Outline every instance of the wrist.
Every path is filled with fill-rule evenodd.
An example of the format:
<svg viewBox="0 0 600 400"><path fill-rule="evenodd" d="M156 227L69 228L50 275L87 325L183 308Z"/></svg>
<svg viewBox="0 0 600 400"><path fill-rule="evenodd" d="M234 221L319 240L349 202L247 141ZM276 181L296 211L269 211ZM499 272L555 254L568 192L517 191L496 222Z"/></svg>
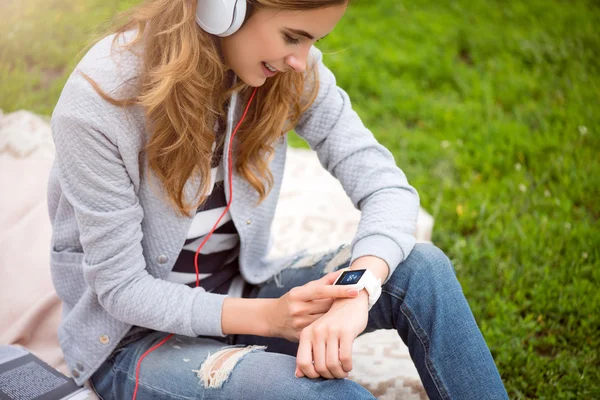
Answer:
<svg viewBox="0 0 600 400"><path fill-rule="evenodd" d="M381 279L381 282L383 282L387 279L389 272L389 267L386 262L382 259L375 256L363 256L356 259L351 265L349 269L353 270L360 269L367 269L372 272L375 277Z"/></svg>
<svg viewBox="0 0 600 400"><path fill-rule="evenodd" d="M369 295L368 291L364 288L360 290L358 296L357 295L356 299L362 299L356 301L361 301L368 305Z"/></svg>
<svg viewBox="0 0 600 400"><path fill-rule="evenodd" d="M367 298L369 311L380 297L382 290L382 280L381 276L385 276L388 266L384 261L375 257L363 257L355 261L352 266L342 273L338 279L342 281L342 284L347 284L354 283L358 288L362 288Z"/></svg>
<svg viewBox="0 0 600 400"><path fill-rule="evenodd" d="M332 310L335 306L336 309L347 303L358 304L363 304L368 309L369 294L368 294L367 290L363 288L359 292L358 296L351 298L341 298L335 299L332 305Z"/></svg>
<svg viewBox="0 0 600 400"><path fill-rule="evenodd" d="M263 299L264 301L261 307L259 321L258 333L255 335L266 337L277 337L276 325L272 318L274 314L275 305L277 299Z"/></svg>

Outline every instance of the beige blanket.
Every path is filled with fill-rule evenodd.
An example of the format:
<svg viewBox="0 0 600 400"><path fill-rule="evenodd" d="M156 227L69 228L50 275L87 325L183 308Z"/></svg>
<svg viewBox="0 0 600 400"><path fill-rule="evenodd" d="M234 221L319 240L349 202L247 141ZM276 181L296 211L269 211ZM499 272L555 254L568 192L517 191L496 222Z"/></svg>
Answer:
<svg viewBox="0 0 600 400"><path fill-rule="evenodd" d="M0 243L0 344L20 344L54 367L68 374L57 339L57 329L60 319L60 302L54 291L49 271L49 244L51 233L46 204L46 184L54 153L49 127L47 121L24 111L3 116L0 112ZM272 255L279 255L302 248L323 251L351 241L361 213L354 209L338 182L321 167L315 155L311 151L290 149L281 196L273 227L276 239ZM364 386L380 399L422 399L426 397L413 364L404 345L393 330L370 333L356 340L353 349L355 367L349 378ZM421 241L429 241L434 220L421 209L416 237Z"/></svg>

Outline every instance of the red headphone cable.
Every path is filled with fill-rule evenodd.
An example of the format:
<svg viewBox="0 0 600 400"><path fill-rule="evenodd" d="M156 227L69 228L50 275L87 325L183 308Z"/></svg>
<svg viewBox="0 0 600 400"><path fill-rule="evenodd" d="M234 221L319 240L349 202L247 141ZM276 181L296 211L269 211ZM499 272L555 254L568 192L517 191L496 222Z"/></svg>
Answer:
<svg viewBox="0 0 600 400"><path fill-rule="evenodd" d="M232 145L234 137L242 123L248 111L252 101L257 91L258 87L256 87L253 92L249 100L245 110L241 118L231 136L228 149L228 157L229 161L228 168L228 176L230 197L226 208L209 233L197 249L194 260L196 276L196 287L200 287L199 280L198 256L202 248L216 229L219 223L228 211L232 203L233 194L232 181ZM135 400L137 395L139 383L139 372L142 360L151 352L165 343L173 336L172 332L159 343L146 351L139 359L136 368L136 384L132 399Z"/></svg>

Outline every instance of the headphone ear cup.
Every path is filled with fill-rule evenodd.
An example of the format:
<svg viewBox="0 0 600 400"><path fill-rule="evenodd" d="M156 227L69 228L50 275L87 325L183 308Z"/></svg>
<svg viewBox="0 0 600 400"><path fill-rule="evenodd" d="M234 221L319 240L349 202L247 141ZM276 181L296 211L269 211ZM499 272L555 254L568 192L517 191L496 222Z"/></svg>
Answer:
<svg viewBox="0 0 600 400"><path fill-rule="evenodd" d="M246 0L197 0L196 20L199 26L208 33L224 37L235 33L242 25L246 16Z"/></svg>
<svg viewBox="0 0 600 400"><path fill-rule="evenodd" d="M245 21L247 8L247 4L246 0L239 0L235 3L233 15L231 27L224 32L221 36L229 36L238 31Z"/></svg>

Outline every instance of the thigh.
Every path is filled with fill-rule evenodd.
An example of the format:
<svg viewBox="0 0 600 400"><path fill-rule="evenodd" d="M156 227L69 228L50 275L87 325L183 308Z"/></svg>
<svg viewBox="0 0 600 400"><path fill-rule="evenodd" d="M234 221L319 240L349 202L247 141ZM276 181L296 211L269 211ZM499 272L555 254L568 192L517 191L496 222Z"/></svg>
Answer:
<svg viewBox="0 0 600 400"><path fill-rule="evenodd" d="M137 399L196 398L200 382L194 371L200 369L200 364L210 354L218 351L226 345L222 342L208 337L189 338L175 334L159 347L146 355L141 362L139 372ZM136 384L136 371L138 362L147 350L156 346L169 335L163 332L148 331L146 335L116 350L92 376L90 380L97 394L104 400L115 399L132 399Z"/></svg>
<svg viewBox="0 0 600 400"><path fill-rule="evenodd" d="M331 251L305 255L298 258L286 268L254 290L251 296L258 298L279 298L294 287L301 286L311 281L317 280L328 273L348 267L351 256L351 249L349 245L342 245ZM267 352L272 352L297 356L298 342L291 342L286 339L274 337L266 337L251 335L233 335L231 344L263 345L267 346Z"/></svg>
<svg viewBox="0 0 600 400"><path fill-rule="evenodd" d="M164 344L147 355L141 363L137 399L239 399L306 399L373 398L371 394L359 385L349 380L336 380L298 378L294 377L295 367L295 357L276 353L265 353L261 347L235 346L228 346L221 342L207 338L193 338L175 335ZM104 400L113 399L131 399L135 388L135 372L138 361L144 352L158 343L165 337L165 333L156 332L133 344L125 347L112 356L92 378L92 382L97 392Z"/></svg>

